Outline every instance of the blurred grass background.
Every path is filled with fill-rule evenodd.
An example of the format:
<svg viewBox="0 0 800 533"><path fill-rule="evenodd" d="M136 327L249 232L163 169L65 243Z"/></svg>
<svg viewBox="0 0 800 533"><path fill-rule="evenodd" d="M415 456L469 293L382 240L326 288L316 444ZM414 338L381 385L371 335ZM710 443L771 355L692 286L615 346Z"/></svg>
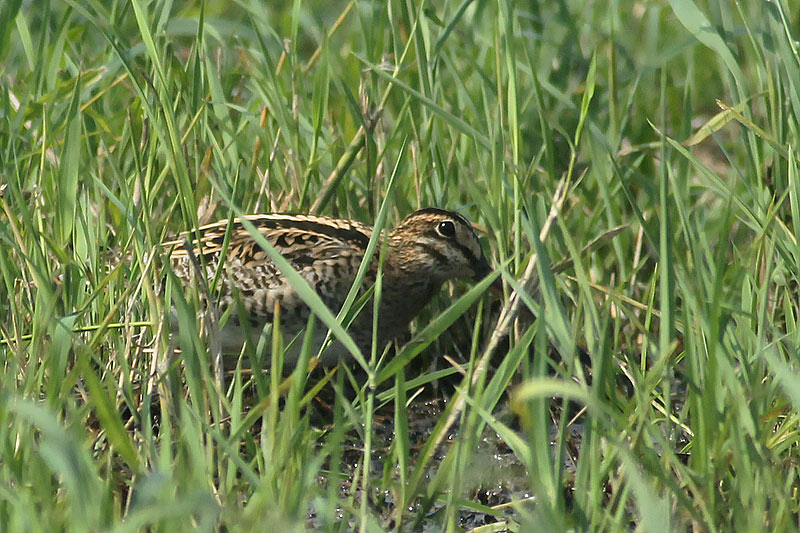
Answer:
<svg viewBox="0 0 800 533"><path fill-rule="evenodd" d="M338 2L4 1L0 12L0 530L178 530L348 529L460 529L465 511L482 511L510 530L792 530L798 528L798 474L800 206L797 160L800 118L799 18L788 2L703 0L584 2L444 1ZM286 399L278 403L279 376L236 372L223 383L215 378L203 339L192 329L194 310L177 291L158 292L164 268L149 252L166 237L239 212L312 212L373 222L385 201L390 225L417 207L432 205L457 210L487 229L486 248L505 278L506 301L527 270L539 280L525 286L532 320L520 320L493 354L484 350L498 321L497 306L464 285L449 288L417 322L419 360L434 361L419 375L372 359L373 380L353 399L342 393L344 370L324 386L336 389L332 424L321 428L311 421L314 382L295 370ZM503 439L523 469L528 492L493 510L476 500L476 449L488 428ZM412 454L406 406L419 385L456 372L440 355L450 354L467 372L441 419L423 448ZM397 434L388 450L376 450L373 427L376 409L389 402ZM356 431L363 460L343 484L345 433ZM166 321L172 298L182 321L181 355L172 354ZM561 181L568 187L550 231L542 233Z"/></svg>

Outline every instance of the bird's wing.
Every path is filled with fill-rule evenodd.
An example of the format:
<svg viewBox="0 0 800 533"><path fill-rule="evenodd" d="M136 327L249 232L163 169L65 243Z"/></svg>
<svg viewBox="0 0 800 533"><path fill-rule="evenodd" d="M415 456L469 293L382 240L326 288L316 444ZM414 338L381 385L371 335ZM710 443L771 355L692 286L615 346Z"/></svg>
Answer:
<svg viewBox="0 0 800 533"><path fill-rule="evenodd" d="M322 217L298 215L255 215L246 218L255 228L271 244L298 270L320 261L328 261L339 258L343 254L347 256L363 255L373 229L359 222ZM187 244L196 242L196 232L184 233L183 238L164 244L172 247L171 258L180 259L189 255L189 247L195 255L203 255L206 260L216 260L225 246L225 235L231 232L225 253L227 260L238 259L248 266L272 261L254 238L239 218L229 221L223 221L198 228L201 246Z"/></svg>
<svg viewBox="0 0 800 533"><path fill-rule="evenodd" d="M352 283L373 229L358 222L321 217L297 215L257 215L246 218L281 254L320 295L329 307L337 307ZM220 264L219 258L224 249L225 259L222 263L229 289L245 294L260 290L269 290L288 298L293 296L283 275L239 218L201 227L198 231L185 234L183 238L164 244L171 247L170 256L175 270L182 279L190 279L189 270L193 262L206 264L208 278L214 276ZM199 246L197 239L198 232L200 236Z"/></svg>

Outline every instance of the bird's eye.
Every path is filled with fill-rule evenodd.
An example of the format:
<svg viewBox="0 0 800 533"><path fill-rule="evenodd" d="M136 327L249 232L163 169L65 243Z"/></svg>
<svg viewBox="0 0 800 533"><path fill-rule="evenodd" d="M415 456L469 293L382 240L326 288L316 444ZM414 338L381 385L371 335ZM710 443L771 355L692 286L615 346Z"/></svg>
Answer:
<svg viewBox="0 0 800 533"><path fill-rule="evenodd" d="M455 226L453 222L448 220L449 221L442 221L437 227L437 231L441 236L450 238L455 236L456 231Z"/></svg>

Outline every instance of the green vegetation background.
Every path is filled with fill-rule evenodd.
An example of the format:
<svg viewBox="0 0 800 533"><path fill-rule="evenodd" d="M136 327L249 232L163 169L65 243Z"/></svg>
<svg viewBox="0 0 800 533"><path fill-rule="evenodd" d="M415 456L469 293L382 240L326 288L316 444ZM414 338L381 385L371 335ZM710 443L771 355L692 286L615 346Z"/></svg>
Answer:
<svg viewBox="0 0 800 533"><path fill-rule="evenodd" d="M787 1L612 1L271 2L3 1L0 10L0 529L7 531L67 531L304 528L311 507L322 529L457 528L463 510L485 510L511 529L584 530L790 530L798 528L798 412L800 396L798 127L800 123L800 20ZM485 349L498 320L481 287L456 286L419 320L415 348L402 351L403 361L449 353L468 371L427 445L411 457L405 404L419 385L456 371L447 363L415 376L365 353L370 380L355 400L336 394L333 429L319 430L309 420L314 383L296 371L280 404L277 374L218 376L195 326L193 309L176 290L158 293L164 265L149 252L169 235L242 212L315 212L374 222L382 212L388 225L427 204L456 209L487 229L486 246L506 283L504 302L534 273L525 301L534 318L515 323L510 342L489 354ZM512 501L513 515L474 502L474 450L488 426L505 440L526 470L531 498ZM382 475L362 466L341 490L337 480L347 428L355 428L371 465L374 410L393 404L398 438L380 458ZM568 398L580 420L578 450L571 450L566 417L551 419L550 398ZM182 355L169 358L168 301L177 305ZM391 494L397 508L386 513L361 494ZM434 450L456 420L460 426L432 469ZM497 414L510 404L521 429ZM341 371L327 387L348 380Z"/></svg>

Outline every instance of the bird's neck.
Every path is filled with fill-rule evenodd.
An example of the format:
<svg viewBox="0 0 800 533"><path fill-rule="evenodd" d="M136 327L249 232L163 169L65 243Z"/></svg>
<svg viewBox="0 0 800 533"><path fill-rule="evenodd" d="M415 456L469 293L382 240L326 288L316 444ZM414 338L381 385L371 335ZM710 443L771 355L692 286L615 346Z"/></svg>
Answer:
<svg viewBox="0 0 800 533"><path fill-rule="evenodd" d="M408 264L402 265L392 264L390 268L384 267L379 322L379 326L387 338L392 338L405 332L413 319L440 289L442 282L423 272L409 272L412 266Z"/></svg>

